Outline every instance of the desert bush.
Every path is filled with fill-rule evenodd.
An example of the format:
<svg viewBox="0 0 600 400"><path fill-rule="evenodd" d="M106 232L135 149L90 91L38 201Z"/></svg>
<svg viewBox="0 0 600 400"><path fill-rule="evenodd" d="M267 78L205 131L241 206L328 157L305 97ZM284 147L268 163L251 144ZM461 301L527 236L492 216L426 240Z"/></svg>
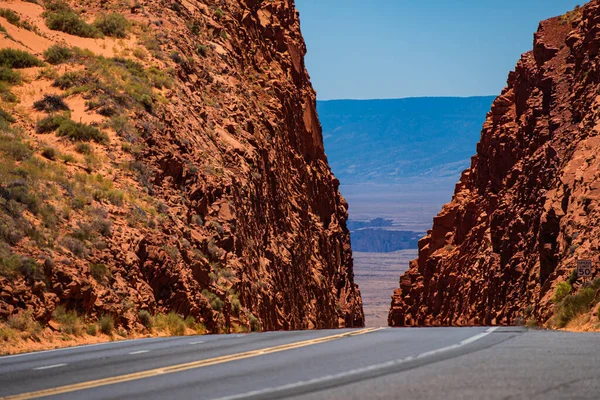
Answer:
<svg viewBox="0 0 600 400"><path fill-rule="evenodd" d="M196 50L199 55L203 57L206 57L208 52L208 47L205 45L199 44L196 46Z"/></svg>
<svg viewBox="0 0 600 400"><path fill-rule="evenodd" d="M61 96L57 95L52 95L46 94L43 98L35 102L34 102L33 106L35 110L48 113L60 111L68 111L69 108Z"/></svg>
<svg viewBox="0 0 600 400"><path fill-rule="evenodd" d="M138 317L140 321L145 328L149 330L152 328L153 324L153 319L150 313L146 310L140 310L138 314Z"/></svg>
<svg viewBox="0 0 600 400"><path fill-rule="evenodd" d="M86 155L90 155L92 152L91 146L88 143L80 142L78 144L77 142L75 149L78 153Z"/></svg>
<svg viewBox="0 0 600 400"><path fill-rule="evenodd" d="M231 295L230 301L231 305L231 309L234 315L239 315L240 312L242 308L241 301L240 303L239 296L235 293Z"/></svg>
<svg viewBox="0 0 600 400"><path fill-rule="evenodd" d="M262 328L261 329L261 324L257 317L252 314L249 314L248 318L250 325L251 331L254 332L260 332Z"/></svg>
<svg viewBox="0 0 600 400"><path fill-rule="evenodd" d="M21 312L17 314L10 315L7 319L6 324L9 330L22 332L27 334L34 339L38 339L38 335L41 333L42 329L41 325L34 319L32 311L28 310ZM0 334L0 340L8 340L15 337L8 332L3 333L5 334Z"/></svg>
<svg viewBox="0 0 600 400"><path fill-rule="evenodd" d="M172 311L167 314L160 314L156 315L155 319L155 327L160 330L168 331L170 335L176 336L180 336L185 334L185 330L186 326L183 318L178 314Z"/></svg>
<svg viewBox="0 0 600 400"><path fill-rule="evenodd" d="M571 286L575 284L578 278L578 272L576 268L574 268L569 277L568 282Z"/></svg>
<svg viewBox="0 0 600 400"><path fill-rule="evenodd" d="M43 149L41 154L42 154L43 157L48 159L51 160L55 160L56 158L57 152L54 148L50 147L47 147Z"/></svg>
<svg viewBox="0 0 600 400"><path fill-rule="evenodd" d="M2 242L0 249L0 276L3 276L7 278L12 278L16 277L19 269L20 263L20 256L13 254Z"/></svg>
<svg viewBox="0 0 600 400"><path fill-rule="evenodd" d="M201 292L208 301L212 309L219 312L223 310L224 302L215 294L206 289L205 289Z"/></svg>
<svg viewBox="0 0 600 400"><path fill-rule="evenodd" d="M88 250L84 243L80 240L70 236L67 236L62 239L61 244L74 255L80 258L86 257L88 253Z"/></svg>
<svg viewBox="0 0 600 400"><path fill-rule="evenodd" d="M44 57L47 62L53 65L56 65L64 63L70 60L74 57L74 52L68 47L56 44L50 47L44 52Z"/></svg>
<svg viewBox="0 0 600 400"><path fill-rule="evenodd" d="M92 228L103 236L107 237L111 237L112 235L112 222L109 220L105 218L97 218L92 221Z"/></svg>
<svg viewBox="0 0 600 400"><path fill-rule="evenodd" d="M568 282L560 282L556 287L552 301L555 304L557 304L563 300L566 296L570 294L572 287Z"/></svg>
<svg viewBox="0 0 600 400"><path fill-rule="evenodd" d="M70 119L62 115L51 115L38 121L36 125L36 132L41 134L50 133L55 131L65 122Z"/></svg>
<svg viewBox="0 0 600 400"><path fill-rule="evenodd" d="M100 331L105 334L109 335L113 332L114 328L114 320L112 316L105 314L100 317L99 321Z"/></svg>
<svg viewBox="0 0 600 400"><path fill-rule="evenodd" d="M7 122L8 123L12 123L16 122L16 119L8 112L1 108L0 109L0 120L3 120Z"/></svg>
<svg viewBox="0 0 600 400"><path fill-rule="evenodd" d="M117 190L111 190L107 192L107 198L109 202L116 206L121 206L124 204L124 200L125 194L123 191Z"/></svg>
<svg viewBox="0 0 600 400"><path fill-rule="evenodd" d="M86 38L98 38L102 36L101 32L96 27L85 22L81 17L81 16L67 6L68 7L61 7L55 10L48 10L44 13L46 20L46 24L51 30L55 30L67 33L73 35Z"/></svg>
<svg viewBox="0 0 600 400"><path fill-rule="evenodd" d="M143 61L147 59L147 54L145 50L139 47L138 47L134 49L132 53L135 57Z"/></svg>
<svg viewBox="0 0 600 400"><path fill-rule="evenodd" d="M97 335L97 330L98 332L97 325L95 324L91 324L87 327L87 331L86 332L88 335L95 336Z"/></svg>
<svg viewBox="0 0 600 400"><path fill-rule="evenodd" d="M42 79L49 80L53 81L54 80L59 76L57 71L54 68L50 67L45 67L39 71L38 76L37 74L37 79Z"/></svg>
<svg viewBox="0 0 600 400"><path fill-rule="evenodd" d="M60 158L65 164L74 163L77 161L75 157L71 154L67 153L60 155Z"/></svg>
<svg viewBox="0 0 600 400"><path fill-rule="evenodd" d="M54 80L53 86L65 90L75 87L87 85L94 82L90 77L85 74L81 72L67 72Z"/></svg>
<svg viewBox="0 0 600 400"><path fill-rule="evenodd" d="M122 14L116 13L111 13L109 14L100 14L96 19L93 25L98 30L102 33L107 36L119 38L127 38L127 31L129 27L129 22Z"/></svg>
<svg viewBox="0 0 600 400"><path fill-rule="evenodd" d="M27 207L32 213L37 215L39 213L42 202L38 195L29 188L24 181L16 181L4 188L0 188L0 197L10 201L14 201Z"/></svg>
<svg viewBox="0 0 600 400"><path fill-rule="evenodd" d="M146 74L151 83L154 87L158 89L169 88L172 86L172 77L163 71L162 71L155 67L151 67L146 70Z"/></svg>
<svg viewBox="0 0 600 400"><path fill-rule="evenodd" d="M0 17L4 17L7 21L13 25L20 27L21 26L20 19L19 15L12 10L4 8L0 8Z"/></svg>
<svg viewBox="0 0 600 400"><path fill-rule="evenodd" d="M96 264L92 263L89 267L90 268L90 272L92 276L97 282L101 282L104 278L111 275L110 270L103 264Z"/></svg>
<svg viewBox="0 0 600 400"><path fill-rule="evenodd" d="M82 322L76 312L77 311L71 310L67 311L64 306L60 306L55 309L52 316L60 325L59 331L67 334L80 335L83 330L83 326Z"/></svg>
<svg viewBox="0 0 600 400"><path fill-rule="evenodd" d="M0 66L8 68L17 68L15 69L43 66L43 62L28 52L9 48L0 49Z"/></svg>
<svg viewBox="0 0 600 400"><path fill-rule="evenodd" d="M43 280L45 277L42 269L38 263L33 259L25 256L21 256L19 270L22 275L28 278L35 280Z"/></svg>
<svg viewBox="0 0 600 400"><path fill-rule="evenodd" d="M4 66L0 66L0 82L4 82L8 84L17 84L21 83L22 79L20 73L8 67Z"/></svg>
<svg viewBox="0 0 600 400"><path fill-rule="evenodd" d="M93 126L82 123L78 123L68 119L62 121L56 132L59 137L67 137L74 141L82 141L86 142L93 141L99 143L108 143L108 136Z"/></svg>
<svg viewBox="0 0 600 400"><path fill-rule="evenodd" d="M589 287L581 290L575 294L566 296L558 305L554 317L554 322L558 328L564 328L570 321L576 317L589 311L592 304L591 304L595 299L596 289Z"/></svg>

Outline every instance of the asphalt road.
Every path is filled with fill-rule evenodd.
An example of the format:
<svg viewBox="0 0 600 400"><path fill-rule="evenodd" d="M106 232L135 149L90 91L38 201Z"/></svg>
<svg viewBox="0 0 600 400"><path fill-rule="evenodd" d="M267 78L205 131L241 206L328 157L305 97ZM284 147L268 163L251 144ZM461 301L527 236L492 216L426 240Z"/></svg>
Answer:
<svg viewBox="0 0 600 400"><path fill-rule="evenodd" d="M528 331L522 328L438 328L410 329L372 328L364 330L336 330L205 336L147 339L94 345L13 356L0 357L0 397L16 398L107 399L271 399L282 398L305 399L557 399L573 398L600 399L600 335L544 331Z"/></svg>

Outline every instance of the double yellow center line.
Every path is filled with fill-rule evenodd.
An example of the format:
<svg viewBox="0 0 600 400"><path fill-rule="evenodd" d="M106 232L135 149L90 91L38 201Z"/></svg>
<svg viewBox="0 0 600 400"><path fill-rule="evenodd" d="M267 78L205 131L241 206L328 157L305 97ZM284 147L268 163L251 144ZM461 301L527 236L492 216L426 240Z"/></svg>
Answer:
<svg viewBox="0 0 600 400"><path fill-rule="evenodd" d="M123 375L95 380L68 385L5 397L0 398L6 400L23 400L56 395L125 382L166 374L179 372L197 368L205 367L217 364L240 360L299 348L344 338L356 336L380 330L385 328L367 328L364 329L298 342L260 349L202 360L164 367Z"/></svg>

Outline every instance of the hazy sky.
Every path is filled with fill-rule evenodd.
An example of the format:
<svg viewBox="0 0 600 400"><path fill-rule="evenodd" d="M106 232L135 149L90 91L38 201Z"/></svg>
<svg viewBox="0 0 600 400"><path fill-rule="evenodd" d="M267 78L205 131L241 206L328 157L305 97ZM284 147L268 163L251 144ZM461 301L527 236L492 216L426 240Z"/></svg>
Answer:
<svg viewBox="0 0 600 400"><path fill-rule="evenodd" d="M562 14L583 2L573 0L338 0L295 0L300 13L302 29L308 47L307 66L319 98L323 100L347 98L359 99L425 96L462 96L498 94L505 85L508 72L513 69L521 54L532 48L533 34L540 20Z"/></svg>

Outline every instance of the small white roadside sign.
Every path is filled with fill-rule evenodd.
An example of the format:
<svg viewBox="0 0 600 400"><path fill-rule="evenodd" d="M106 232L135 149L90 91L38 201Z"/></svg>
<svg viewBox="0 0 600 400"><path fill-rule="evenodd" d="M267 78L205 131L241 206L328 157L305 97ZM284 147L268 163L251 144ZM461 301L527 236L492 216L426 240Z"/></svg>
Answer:
<svg viewBox="0 0 600 400"><path fill-rule="evenodd" d="M591 278L593 269L592 260L579 260L578 259L577 264L578 277L587 278Z"/></svg>

